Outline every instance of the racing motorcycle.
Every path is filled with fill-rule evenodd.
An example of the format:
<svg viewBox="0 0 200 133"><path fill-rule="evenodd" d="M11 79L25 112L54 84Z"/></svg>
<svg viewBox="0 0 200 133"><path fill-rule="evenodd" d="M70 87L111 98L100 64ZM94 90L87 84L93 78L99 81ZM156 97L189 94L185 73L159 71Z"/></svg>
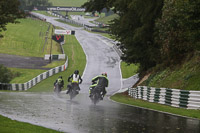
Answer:
<svg viewBox="0 0 200 133"><path fill-rule="evenodd" d="M91 94L90 98L93 104L94 102L95 106L100 100L103 100L102 95L102 88L99 86L98 88L97 86L93 88L90 88L91 92Z"/></svg>
<svg viewBox="0 0 200 133"><path fill-rule="evenodd" d="M70 98L71 101L78 93L79 95L79 86L78 88L79 84L75 82L73 83L72 83L67 86L67 87L69 91L65 94L69 94Z"/></svg>
<svg viewBox="0 0 200 133"><path fill-rule="evenodd" d="M61 92L61 87L57 82L54 87L54 91L57 95L58 94Z"/></svg>

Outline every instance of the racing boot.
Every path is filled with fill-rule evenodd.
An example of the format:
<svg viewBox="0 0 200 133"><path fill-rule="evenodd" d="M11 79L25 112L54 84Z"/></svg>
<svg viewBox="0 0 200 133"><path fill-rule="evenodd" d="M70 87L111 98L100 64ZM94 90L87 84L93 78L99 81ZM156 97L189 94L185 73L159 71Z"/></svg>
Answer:
<svg viewBox="0 0 200 133"><path fill-rule="evenodd" d="M103 100L103 95L101 95L100 100Z"/></svg>
<svg viewBox="0 0 200 133"><path fill-rule="evenodd" d="M104 96L103 94L99 95L101 96L100 99L101 100L103 100Z"/></svg>
<svg viewBox="0 0 200 133"><path fill-rule="evenodd" d="M92 90L93 89L89 88L89 97L92 97Z"/></svg>

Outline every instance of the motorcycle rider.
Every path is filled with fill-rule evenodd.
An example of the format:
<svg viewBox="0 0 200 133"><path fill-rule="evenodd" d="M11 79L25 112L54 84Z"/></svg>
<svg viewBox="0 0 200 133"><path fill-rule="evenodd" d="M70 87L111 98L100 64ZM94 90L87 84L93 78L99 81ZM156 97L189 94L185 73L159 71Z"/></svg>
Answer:
<svg viewBox="0 0 200 133"><path fill-rule="evenodd" d="M90 92L90 96L88 97L91 97L92 93L91 94L93 88L94 89L96 87L98 87L102 89L102 93L101 97L102 95L101 100L103 100L103 98L105 95L107 93L105 88L108 87L109 81L107 77L107 73L102 73L102 74L97 76L92 79L92 83L93 83L90 87L89 94Z"/></svg>
<svg viewBox="0 0 200 133"><path fill-rule="evenodd" d="M54 83L54 88L55 90L55 85L58 84L58 86L61 90L64 86L64 81L62 77L63 76L59 76L57 80L56 78L56 81Z"/></svg>
<svg viewBox="0 0 200 133"><path fill-rule="evenodd" d="M71 86L69 84L68 87L69 88L68 91L65 93L68 94L76 83L77 85L78 83L78 91L80 91L79 83L80 85L82 83L82 79L80 75L79 76L79 71L77 70L75 70L74 73L69 76L68 81L69 82L71 82ZM71 80L72 80L73 81L71 81Z"/></svg>
<svg viewBox="0 0 200 133"><path fill-rule="evenodd" d="M95 88L97 84L96 81L92 81L92 85L90 85L89 90L89 95L90 93L89 97L91 97L93 95L91 94L93 89Z"/></svg>

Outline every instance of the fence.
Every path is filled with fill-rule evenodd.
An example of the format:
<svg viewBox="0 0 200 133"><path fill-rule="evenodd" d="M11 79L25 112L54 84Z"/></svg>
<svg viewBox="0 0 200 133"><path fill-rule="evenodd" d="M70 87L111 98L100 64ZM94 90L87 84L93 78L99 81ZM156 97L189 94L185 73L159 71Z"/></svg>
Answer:
<svg viewBox="0 0 200 133"><path fill-rule="evenodd" d="M146 100L150 102L154 102L162 104L169 105L175 107L179 107L189 109L200 109L200 91L192 91L175 89L163 88L158 88L142 86L139 86L135 88L129 88L129 92L128 90L130 96L135 98L140 99Z"/></svg>
<svg viewBox="0 0 200 133"><path fill-rule="evenodd" d="M67 68L68 64L68 57L64 65L59 66L51 69L41 74L29 81L25 83L17 84L0 83L0 90L6 90L21 91L29 89L38 83L47 78L55 74L63 71Z"/></svg>
<svg viewBox="0 0 200 133"><path fill-rule="evenodd" d="M65 21L65 22L73 24L78 26L82 26L83 28L84 24L82 23L80 23L73 20L68 19L60 18L60 20Z"/></svg>

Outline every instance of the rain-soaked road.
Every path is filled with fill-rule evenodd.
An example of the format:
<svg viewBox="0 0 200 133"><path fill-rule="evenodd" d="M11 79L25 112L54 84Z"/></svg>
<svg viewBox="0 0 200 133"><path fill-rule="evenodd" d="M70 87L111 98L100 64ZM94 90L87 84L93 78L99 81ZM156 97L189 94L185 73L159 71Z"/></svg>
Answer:
<svg viewBox="0 0 200 133"><path fill-rule="evenodd" d="M51 93L44 93L40 94L32 93L0 93L0 113L11 118L43 126L61 131L73 133L140 133L144 132L151 133L199 133L200 127L199 120L191 119L184 118L149 110L128 106L116 103L106 99L95 106L89 101L88 95L84 94L79 95L72 101L68 101L69 97L63 93L58 97Z"/></svg>
<svg viewBox="0 0 200 133"><path fill-rule="evenodd" d="M35 124L65 132L76 133L124 133L122 132L131 133L140 133L145 132L149 133L153 132L160 133L200 133L200 120L181 117L163 113L120 104L113 102L107 97L96 106L92 104L88 96L88 88L91 78L102 72L107 72L110 83L108 89L108 96L119 90L123 87L121 77L119 63L120 65L120 60L118 56L111 46L104 40L97 35L84 31L80 28L74 28L56 21L47 16L47 20L57 26L58 25L66 29L71 29L76 30L76 36L83 48L87 56L87 65L83 75L83 82L81 85L81 93L72 101L68 101L69 97L63 91L60 96L55 95L52 93L44 93L12 92L9 93L5 92L0 92L0 114L1 114L10 118Z"/></svg>

